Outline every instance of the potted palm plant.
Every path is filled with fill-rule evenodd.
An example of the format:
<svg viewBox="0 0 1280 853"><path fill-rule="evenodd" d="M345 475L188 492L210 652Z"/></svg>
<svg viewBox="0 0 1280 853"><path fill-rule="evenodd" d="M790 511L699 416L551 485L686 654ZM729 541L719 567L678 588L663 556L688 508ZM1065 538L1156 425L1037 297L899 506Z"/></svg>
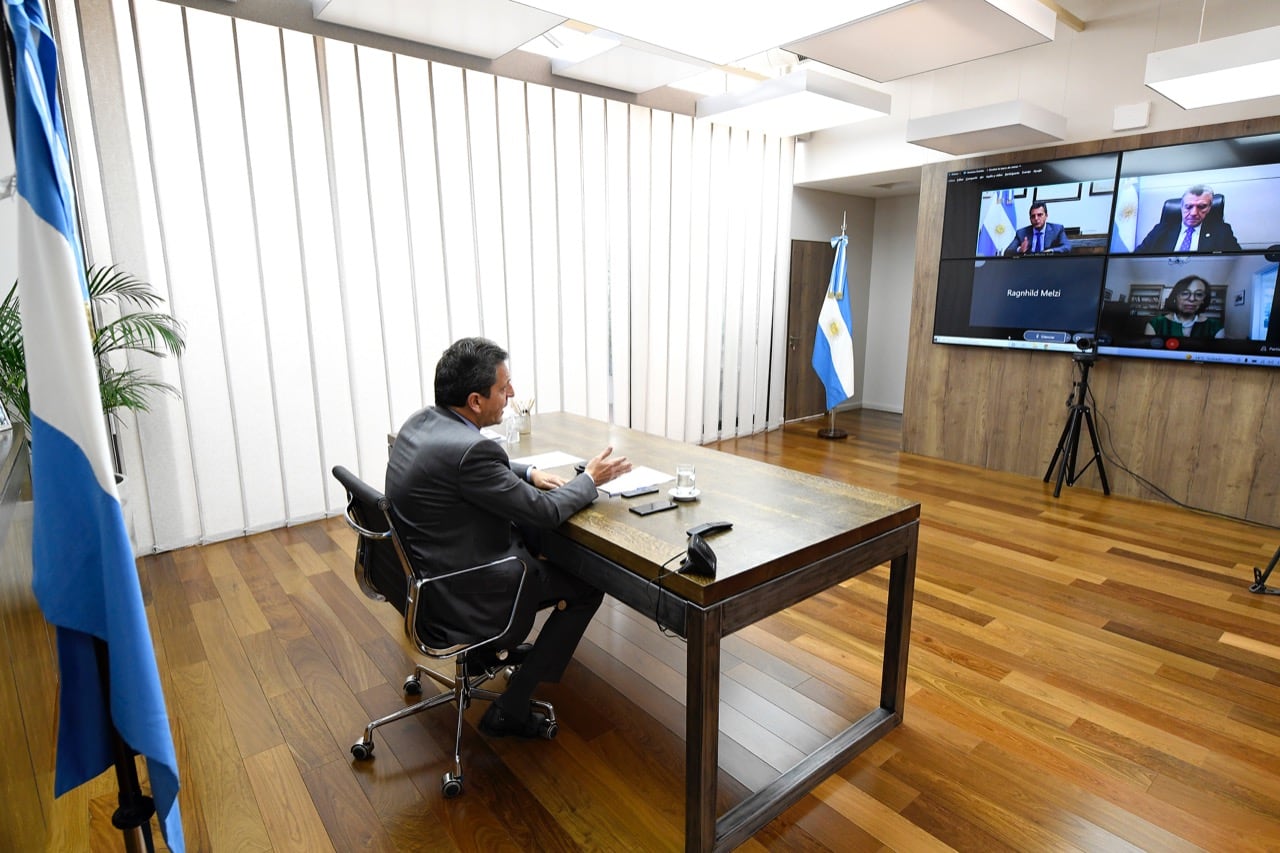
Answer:
<svg viewBox="0 0 1280 853"><path fill-rule="evenodd" d="M181 354L185 345L183 325L170 315L159 310L163 300L149 284L114 266L89 266L86 272L90 311L94 321L92 348L97 364L104 415L119 423L120 410L149 411L152 395L159 393L178 396L177 388L152 378L144 371L127 366L119 367L119 355L129 351L144 352L157 357ZM0 304L0 401L12 421L30 435L30 406L16 282Z"/></svg>

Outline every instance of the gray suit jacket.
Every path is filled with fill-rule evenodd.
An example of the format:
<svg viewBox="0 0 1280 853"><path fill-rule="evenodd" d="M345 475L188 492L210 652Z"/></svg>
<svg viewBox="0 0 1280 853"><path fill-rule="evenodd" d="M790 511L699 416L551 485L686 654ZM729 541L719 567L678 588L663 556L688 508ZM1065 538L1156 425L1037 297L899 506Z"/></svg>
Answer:
<svg viewBox="0 0 1280 853"><path fill-rule="evenodd" d="M534 558L514 524L536 529L553 529L594 500L598 494L590 475L581 474L560 488L544 492L526 481L527 466L511 463L504 448L445 407L429 407L413 414L398 432L388 463L385 488L402 542L415 564L433 576L515 556L531 565ZM504 627L519 571L509 566L498 572L479 572L459 581L436 585L439 595L421 603L434 627L444 627L443 638L455 643L490 635Z"/></svg>

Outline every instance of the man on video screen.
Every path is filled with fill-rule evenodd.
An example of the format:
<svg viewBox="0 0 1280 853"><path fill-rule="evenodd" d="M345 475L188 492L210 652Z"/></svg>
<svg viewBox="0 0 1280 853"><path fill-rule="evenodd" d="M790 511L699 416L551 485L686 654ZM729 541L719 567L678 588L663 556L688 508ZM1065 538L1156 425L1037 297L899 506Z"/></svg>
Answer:
<svg viewBox="0 0 1280 853"><path fill-rule="evenodd" d="M1203 252L1237 251L1241 249L1230 225L1222 221L1220 211L1215 219L1211 216L1214 198L1214 193L1211 187L1198 183L1187 190L1181 198L1181 220L1163 217L1137 247L1135 253Z"/></svg>
<svg viewBox="0 0 1280 853"><path fill-rule="evenodd" d="M1047 221L1047 205L1043 202L1037 201L1032 203L1029 212L1030 225L1018 229L1013 240L1004 251L1005 256L1016 256L1047 253L1067 253L1071 251L1071 244L1062 225Z"/></svg>

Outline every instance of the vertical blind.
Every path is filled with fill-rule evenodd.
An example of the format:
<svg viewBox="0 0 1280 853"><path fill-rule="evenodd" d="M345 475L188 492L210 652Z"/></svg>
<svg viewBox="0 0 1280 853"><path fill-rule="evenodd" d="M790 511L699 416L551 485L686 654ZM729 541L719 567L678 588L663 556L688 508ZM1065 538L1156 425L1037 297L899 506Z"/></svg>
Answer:
<svg viewBox="0 0 1280 853"><path fill-rule="evenodd" d="M161 550L309 520L341 511L345 498L327 471L345 464L373 483L382 483L387 433L433 398L432 375L438 354L456 337L484 334L508 348L518 398L536 398L536 411L567 411L697 443L777 427L782 419L793 141L696 122L689 117L517 81L152 0L115 0L117 45L127 95L121 118L80 103L74 146L82 177L110 168L111 154L95 144L95 124L109 120L126 122L146 256L127 265L167 295L170 309L187 327L188 349L181 359L137 362L180 388L181 400L162 400L120 436L139 546ZM87 230L112 229L92 191L83 195ZM87 74L76 55L64 55L71 74Z"/></svg>

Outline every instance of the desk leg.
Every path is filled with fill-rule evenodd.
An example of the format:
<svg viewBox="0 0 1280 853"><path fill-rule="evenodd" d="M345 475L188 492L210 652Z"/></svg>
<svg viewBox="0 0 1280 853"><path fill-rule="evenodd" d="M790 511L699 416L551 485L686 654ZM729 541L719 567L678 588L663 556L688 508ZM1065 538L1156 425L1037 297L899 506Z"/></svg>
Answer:
<svg viewBox="0 0 1280 853"><path fill-rule="evenodd" d="M720 664L722 617L720 609L702 610L691 606L687 611L686 771L686 851L712 851L715 845L717 802Z"/></svg>
<svg viewBox="0 0 1280 853"><path fill-rule="evenodd" d="M892 712L897 720L901 721L904 708L914 587L916 546L914 536L906 554L891 560L886 615L886 625L880 707Z"/></svg>

